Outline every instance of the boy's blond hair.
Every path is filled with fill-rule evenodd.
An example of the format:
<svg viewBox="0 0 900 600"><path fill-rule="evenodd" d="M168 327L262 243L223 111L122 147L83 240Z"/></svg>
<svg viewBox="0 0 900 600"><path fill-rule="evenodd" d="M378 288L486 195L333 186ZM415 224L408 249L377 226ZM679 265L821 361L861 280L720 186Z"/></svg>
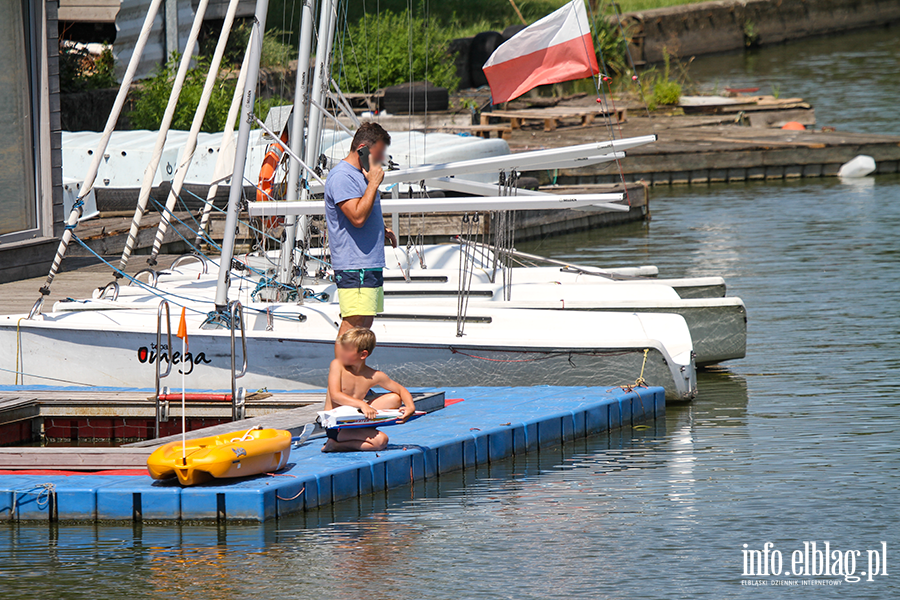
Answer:
<svg viewBox="0 0 900 600"><path fill-rule="evenodd" d="M366 351L371 355L376 345L376 338L374 333L368 328L357 327L345 332L341 337L339 342L343 345L349 345L355 347L358 352Z"/></svg>

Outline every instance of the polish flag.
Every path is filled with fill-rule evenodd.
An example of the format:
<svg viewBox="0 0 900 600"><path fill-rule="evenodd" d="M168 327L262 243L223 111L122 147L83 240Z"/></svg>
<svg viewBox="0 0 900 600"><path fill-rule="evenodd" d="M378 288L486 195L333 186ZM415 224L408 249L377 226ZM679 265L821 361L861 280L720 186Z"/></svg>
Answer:
<svg viewBox="0 0 900 600"><path fill-rule="evenodd" d="M483 70L490 86L493 105L511 100L540 85L555 83L588 77L600 73L583 0L574 0L561 8L524 29L497 48L484 65Z"/></svg>

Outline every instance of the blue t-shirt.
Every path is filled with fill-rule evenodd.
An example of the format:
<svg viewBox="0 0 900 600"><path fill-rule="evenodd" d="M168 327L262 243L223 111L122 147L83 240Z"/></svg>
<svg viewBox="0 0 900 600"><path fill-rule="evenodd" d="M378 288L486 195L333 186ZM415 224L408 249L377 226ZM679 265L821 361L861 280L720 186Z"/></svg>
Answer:
<svg viewBox="0 0 900 600"><path fill-rule="evenodd" d="M384 252L385 236L385 226L380 201L380 195L377 191L373 207L368 218L361 227L355 227L337 205L344 201L362 197L368 184L362 172L346 161L342 160L328 174L325 186L325 210L333 268L339 270L381 268L385 266Z"/></svg>

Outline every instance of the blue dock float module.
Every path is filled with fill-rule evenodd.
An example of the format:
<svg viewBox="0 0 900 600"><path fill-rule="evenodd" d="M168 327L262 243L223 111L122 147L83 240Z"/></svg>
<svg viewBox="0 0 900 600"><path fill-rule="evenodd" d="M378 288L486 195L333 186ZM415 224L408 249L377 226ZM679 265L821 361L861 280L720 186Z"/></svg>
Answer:
<svg viewBox="0 0 900 600"><path fill-rule="evenodd" d="M322 439L315 439L292 451L287 468L277 473L181 488L175 481L157 482L146 476L84 475L72 476L13 475L0 478L0 519L155 520L236 520L263 521L435 477L451 471L476 467L541 448L562 444L600 432L662 418L665 414L664 390L660 387L627 389L619 388L542 386L521 388L466 387L443 390L447 399L464 399L422 419L384 430L390 437L389 447L378 453L321 453Z"/></svg>

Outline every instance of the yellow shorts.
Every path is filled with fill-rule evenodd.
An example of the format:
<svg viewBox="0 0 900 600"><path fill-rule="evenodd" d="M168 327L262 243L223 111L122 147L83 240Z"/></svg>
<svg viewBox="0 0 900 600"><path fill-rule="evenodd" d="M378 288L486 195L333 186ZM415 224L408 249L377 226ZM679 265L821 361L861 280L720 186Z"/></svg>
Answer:
<svg viewBox="0 0 900 600"><path fill-rule="evenodd" d="M341 288L337 289L341 315L343 317L353 316L373 316L384 311L384 295L383 286L375 288L368 287L350 288Z"/></svg>

